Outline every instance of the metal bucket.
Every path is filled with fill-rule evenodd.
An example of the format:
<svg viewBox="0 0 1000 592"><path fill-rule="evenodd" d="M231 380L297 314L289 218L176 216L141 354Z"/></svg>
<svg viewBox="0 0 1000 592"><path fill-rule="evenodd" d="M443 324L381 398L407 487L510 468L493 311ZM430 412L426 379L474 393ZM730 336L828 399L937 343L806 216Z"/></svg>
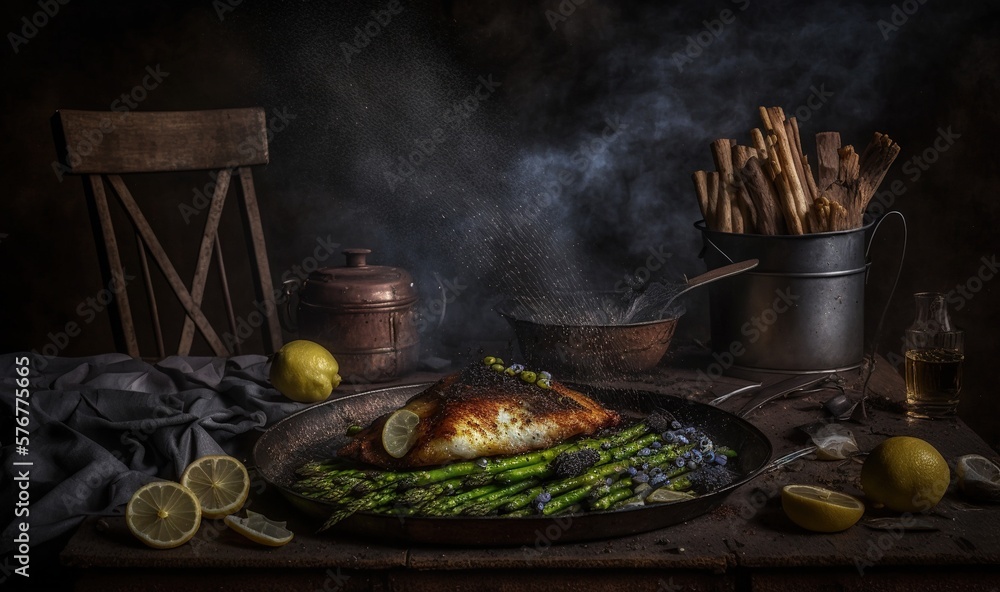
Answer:
<svg viewBox="0 0 1000 592"><path fill-rule="evenodd" d="M703 246L702 255L709 270L737 261L754 258L760 262L757 268L710 287L711 339L715 357L724 371L730 367L781 373L803 373L845 370L858 367L864 356L864 289L868 263L866 253L874 222L854 230L800 235L765 235L724 233L710 230L700 221L694 225L702 232Z"/></svg>

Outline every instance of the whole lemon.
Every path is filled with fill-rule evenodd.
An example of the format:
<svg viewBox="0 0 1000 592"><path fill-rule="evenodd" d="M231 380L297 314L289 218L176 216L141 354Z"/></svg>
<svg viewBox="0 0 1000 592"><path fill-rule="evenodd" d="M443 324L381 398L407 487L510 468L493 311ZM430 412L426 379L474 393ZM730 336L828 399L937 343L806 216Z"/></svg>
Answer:
<svg viewBox="0 0 1000 592"><path fill-rule="evenodd" d="M950 470L944 458L931 444L918 438L902 436L887 439L878 445L870 454L863 465L861 473L861 486L867 497L875 504L900 512L918 512L927 511L938 503L944 495L950 483Z"/></svg>
<svg viewBox="0 0 1000 592"><path fill-rule="evenodd" d="M309 403L322 401L328 398L332 392L340 383L339 364L330 352L320 344L306 340L296 340L287 343L275 353L272 359L269 378L273 386L286 397L295 401Z"/></svg>

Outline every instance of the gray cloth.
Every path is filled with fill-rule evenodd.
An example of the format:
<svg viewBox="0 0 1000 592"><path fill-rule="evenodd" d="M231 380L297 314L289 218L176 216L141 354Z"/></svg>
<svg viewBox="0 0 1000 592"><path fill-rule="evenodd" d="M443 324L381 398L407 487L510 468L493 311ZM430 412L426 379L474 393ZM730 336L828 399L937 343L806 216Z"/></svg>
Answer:
<svg viewBox="0 0 1000 592"><path fill-rule="evenodd" d="M29 470L30 515L13 518L0 535L0 555L10 554L20 521L29 520L32 547L76 527L86 516L119 513L138 487L158 478L176 480L190 461L206 454L231 454L246 461L254 434L304 406L285 399L267 383L267 362L264 356L240 356L228 359L197 357L170 357L154 365L117 353L85 358L44 358L29 354L0 354L3 388L0 394L0 436L4 478L0 489L5 513L14 508L19 495L19 472ZM28 456L21 456L14 441L18 359L28 356L30 414ZM14 462L32 462L31 466L14 466Z"/></svg>

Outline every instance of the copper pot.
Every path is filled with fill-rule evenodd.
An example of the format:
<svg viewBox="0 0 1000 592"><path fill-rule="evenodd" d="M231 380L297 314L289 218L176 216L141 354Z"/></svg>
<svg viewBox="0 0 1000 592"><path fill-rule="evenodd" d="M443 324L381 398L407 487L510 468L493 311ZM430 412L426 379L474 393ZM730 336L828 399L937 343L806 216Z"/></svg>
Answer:
<svg viewBox="0 0 1000 592"><path fill-rule="evenodd" d="M411 275L403 269L385 266L368 265L366 257L372 252L368 249L347 249L342 252L346 257L346 266L321 268L311 273L299 289L295 280L284 283L288 296L298 292L297 321L289 321L289 330L298 332L300 337L320 343L330 351L340 364L340 373L345 383L367 383L388 381L412 372L417 366L419 354L419 336L417 328L415 307L417 296Z"/></svg>

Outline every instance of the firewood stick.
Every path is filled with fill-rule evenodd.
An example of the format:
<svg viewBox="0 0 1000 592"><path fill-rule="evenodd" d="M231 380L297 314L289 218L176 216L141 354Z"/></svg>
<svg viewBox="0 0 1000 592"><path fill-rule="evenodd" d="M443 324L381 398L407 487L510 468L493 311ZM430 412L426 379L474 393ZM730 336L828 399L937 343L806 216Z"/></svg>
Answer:
<svg viewBox="0 0 1000 592"><path fill-rule="evenodd" d="M724 188L725 183L720 173L716 172L712 174L716 178L715 185L717 198L716 221L717 230L721 232L732 232L732 221L731 202Z"/></svg>
<svg viewBox="0 0 1000 592"><path fill-rule="evenodd" d="M763 106L759 106L759 114L765 129L769 132L773 132L772 122L771 119L770 114L767 108Z"/></svg>
<svg viewBox="0 0 1000 592"><path fill-rule="evenodd" d="M757 210L749 195L746 185L746 181L743 174L743 170L747 162L751 158L754 148L738 145L732 146L732 159L734 174L735 191L740 210L744 219L744 232L752 233L759 232L759 222Z"/></svg>
<svg viewBox="0 0 1000 592"><path fill-rule="evenodd" d="M718 221L718 192L719 176L717 172L713 171L707 173L707 191L710 214L710 218L705 221L707 227L713 230L719 230Z"/></svg>
<svg viewBox="0 0 1000 592"><path fill-rule="evenodd" d="M772 144L769 148L769 162L772 173L776 172L772 178L779 197L779 203L786 225L787 230L789 234L804 234L803 220L799 215L796 200L790 189L786 174L781 168L777 154L777 146Z"/></svg>
<svg viewBox="0 0 1000 592"><path fill-rule="evenodd" d="M719 202L720 206L725 202L726 213L724 215L720 210L717 214L721 226L724 216L728 218L731 232L737 232L737 227L741 233L743 224L737 222L734 217L733 207L737 205L735 201L734 179L732 159L732 145L730 139L719 139L711 142L711 149L716 167L719 173Z"/></svg>
<svg viewBox="0 0 1000 592"><path fill-rule="evenodd" d="M839 160L838 151L841 147L841 138L839 132L823 132L816 134L818 187L821 192L826 191L832 183L837 180L839 168Z"/></svg>
<svg viewBox="0 0 1000 592"><path fill-rule="evenodd" d="M757 157L763 161L766 161L768 157L768 153L767 144L764 138L763 134L759 128L753 128L751 131L752 142L754 147L757 152Z"/></svg>
<svg viewBox="0 0 1000 592"><path fill-rule="evenodd" d="M839 161L838 180L847 185L849 185L857 181L859 176L859 160L855 151L852 145L848 145L843 147L838 151Z"/></svg>
<svg viewBox="0 0 1000 592"><path fill-rule="evenodd" d="M805 199L807 204L812 202L817 196L810 191L803 164L803 155L801 149L800 143L797 137L797 125L794 117L784 122L785 132L788 142L795 171L802 185Z"/></svg>
<svg viewBox="0 0 1000 592"><path fill-rule="evenodd" d="M720 180L725 185L726 193L731 195L731 189L733 182L733 174L732 149L729 139L720 139L711 142L711 149L714 161L717 169L720 174Z"/></svg>
<svg viewBox="0 0 1000 592"><path fill-rule="evenodd" d="M771 107L769 111L770 120L774 127L773 131L776 138L776 153L786 177L793 198L795 202L795 210L800 218L804 216L809 206L801 180L796 173L795 160L792 154L788 139L785 133L783 114L780 107Z"/></svg>
<svg viewBox="0 0 1000 592"><path fill-rule="evenodd" d="M697 171L691 176L695 187L700 210L707 225L714 219L708 195L708 188L707 173L704 171Z"/></svg>
<svg viewBox="0 0 1000 592"><path fill-rule="evenodd" d="M757 233L768 235L775 235L783 232L783 217L781 212L780 199L774 186L763 169L759 157L753 156L747 162L743 169L742 174L749 196L757 212Z"/></svg>
<svg viewBox="0 0 1000 592"><path fill-rule="evenodd" d="M873 139L866 148L859 160L859 175L861 206L862 211L866 208L900 151L900 147L886 135L879 133L875 133Z"/></svg>
<svg viewBox="0 0 1000 592"><path fill-rule="evenodd" d="M803 159L802 163L810 195L814 199L821 197L821 192L817 185L811 168L809 164L807 155L803 155Z"/></svg>
<svg viewBox="0 0 1000 592"><path fill-rule="evenodd" d="M732 216L732 233L744 233L746 229L745 219L744 219L740 201L734 194L730 196L732 200L730 211Z"/></svg>
<svg viewBox="0 0 1000 592"><path fill-rule="evenodd" d="M835 202L831 202L832 204L834 220L832 230L848 230L852 228L849 225L847 209L839 203Z"/></svg>

